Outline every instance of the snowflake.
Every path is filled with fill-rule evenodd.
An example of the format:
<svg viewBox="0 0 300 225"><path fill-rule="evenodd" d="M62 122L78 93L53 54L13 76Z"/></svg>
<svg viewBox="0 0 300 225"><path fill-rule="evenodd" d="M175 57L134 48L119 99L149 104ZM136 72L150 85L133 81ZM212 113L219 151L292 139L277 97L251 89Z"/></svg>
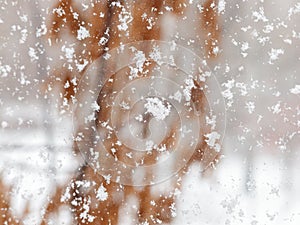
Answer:
<svg viewBox="0 0 300 225"><path fill-rule="evenodd" d="M146 99L147 102L144 106L147 111L145 112L147 113L151 113L154 117L155 119L159 120L163 120L169 115L171 108L171 106L168 102L166 106L159 98L155 97L151 97Z"/></svg>
<svg viewBox="0 0 300 225"><path fill-rule="evenodd" d="M11 72L11 67L8 65L2 65L4 66L0 65L0 76L3 77L7 77L9 72Z"/></svg>
<svg viewBox="0 0 300 225"><path fill-rule="evenodd" d="M270 57L269 62L267 63L272 64L273 64L273 61L277 60L279 57L279 55L284 54L284 50L282 49L273 49L272 47L271 52L268 52L268 54Z"/></svg>
<svg viewBox="0 0 300 225"><path fill-rule="evenodd" d="M103 185L102 183L101 185L98 189L96 193L96 197L99 201L103 201L107 200L108 196L108 192L107 194L106 189Z"/></svg>
<svg viewBox="0 0 300 225"><path fill-rule="evenodd" d="M220 145L217 143L216 143L219 138L220 140L221 135L215 131L212 132L208 134L204 135L207 139L205 141L208 145L209 147L214 148L216 152L219 152L220 150Z"/></svg>
<svg viewBox="0 0 300 225"><path fill-rule="evenodd" d="M255 105L254 102L248 101L250 102L246 102L246 106L245 106L247 110L248 108L248 113L251 114L253 113L255 109Z"/></svg>
<svg viewBox="0 0 300 225"><path fill-rule="evenodd" d="M31 62L38 60L39 58L37 55L37 53L35 49L31 47L29 47L28 55L31 57Z"/></svg>
<svg viewBox="0 0 300 225"><path fill-rule="evenodd" d="M78 40L82 40L88 37L90 37L90 33L89 32L85 27L81 26L80 26L79 30L77 32L77 38Z"/></svg>

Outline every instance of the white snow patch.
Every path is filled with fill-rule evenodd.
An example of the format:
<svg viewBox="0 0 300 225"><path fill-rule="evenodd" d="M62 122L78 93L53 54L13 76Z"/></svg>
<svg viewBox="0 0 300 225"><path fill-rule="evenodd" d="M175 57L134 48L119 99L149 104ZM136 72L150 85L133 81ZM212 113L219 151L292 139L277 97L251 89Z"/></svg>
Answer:
<svg viewBox="0 0 300 225"><path fill-rule="evenodd" d="M0 75L3 79L3 77L7 77L9 72L11 72L11 67L8 65L0 65Z"/></svg>
<svg viewBox="0 0 300 225"><path fill-rule="evenodd" d="M294 95L300 94L300 85L296 84L295 87L290 89L290 91L292 94L296 94Z"/></svg>
<svg viewBox="0 0 300 225"><path fill-rule="evenodd" d="M139 71L141 74L143 71L143 66L146 60L146 57L144 53L142 52L144 51L137 51L135 54L134 59L133 57L133 62L135 62L136 67L129 66L130 70L130 74L129 78L132 79L137 78L135 77L139 77L138 76ZM134 51L137 49L131 49Z"/></svg>
<svg viewBox="0 0 300 225"><path fill-rule="evenodd" d="M264 14L264 9L265 8L261 7L260 6L259 11L255 11L252 13L252 17L253 17L255 22L261 21L266 22L268 22L268 20Z"/></svg>
<svg viewBox="0 0 300 225"><path fill-rule="evenodd" d="M192 88L194 88L195 87L194 82L192 78L187 78L185 81L185 87L183 91L183 96L184 94L185 99L187 102L191 100L191 92Z"/></svg>
<svg viewBox="0 0 300 225"><path fill-rule="evenodd" d="M274 63L272 62L276 60L280 57L278 56L284 54L284 50L282 49L273 49L272 47L271 52L268 52L268 54L270 57L269 62L267 63L272 64Z"/></svg>
<svg viewBox="0 0 300 225"><path fill-rule="evenodd" d="M292 16L296 14L300 13L300 2L297 2L294 7L291 7L288 12L288 18L290 21L291 17Z"/></svg>
<svg viewBox="0 0 300 225"><path fill-rule="evenodd" d="M99 201L103 201L107 200L108 196L108 192L107 194L106 189L103 185L102 183L101 185L98 189L96 193L96 197Z"/></svg>
<svg viewBox="0 0 300 225"><path fill-rule="evenodd" d="M54 8L52 12L55 13L60 17L65 14L65 11L60 7L58 8Z"/></svg>
<svg viewBox="0 0 300 225"><path fill-rule="evenodd" d="M145 100L147 101L144 105L145 109L147 110L146 113L151 113L154 117L155 119L160 120L164 120L169 114L171 109L171 105L168 103L164 104L159 98L155 97L150 97Z"/></svg>
<svg viewBox="0 0 300 225"><path fill-rule="evenodd" d="M154 60L158 65L161 65L162 63L161 58L162 60L162 56L158 46L154 46L153 49L153 51L149 54L150 58Z"/></svg>
<svg viewBox="0 0 300 225"><path fill-rule="evenodd" d="M35 49L31 47L29 47L28 55L31 57L31 62L32 62L39 59L39 56L38 58L37 53Z"/></svg>
<svg viewBox="0 0 300 225"><path fill-rule="evenodd" d="M97 111L97 113L100 109L100 107L96 101L95 101L91 104L91 109L92 107L93 111Z"/></svg>
<svg viewBox="0 0 300 225"><path fill-rule="evenodd" d="M28 33L27 29L23 29L19 32L21 33L21 37L19 41L20 45L21 44L25 43L27 39Z"/></svg>
<svg viewBox="0 0 300 225"><path fill-rule="evenodd" d="M77 62L76 65L78 71L81 72L82 72L87 65L88 64L88 60L84 59L82 64L81 64Z"/></svg>
<svg viewBox="0 0 300 225"><path fill-rule="evenodd" d="M79 30L77 32L77 39L79 40L83 40L88 37L90 37L90 33L89 32L85 27L81 26L80 26Z"/></svg>
<svg viewBox="0 0 300 225"><path fill-rule="evenodd" d="M8 127L8 122L4 121L2 121L1 124L1 126L3 129Z"/></svg>
<svg viewBox="0 0 300 225"><path fill-rule="evenodd" d="M246 101L246 106L245 106L247 110L248 108L248 113L251 114L254 112L255 108L255 103L251 101L247 102Z"/></svg>
<svg viewBox="0 0 300 225"><path fill-rule="evenodd" d="M281 108L281 102L279 102L281 101L277 102L277 104L270 107L269 110L272 111L273 114L278 114L282 111Z"/></svg>
<svg viewBox="0 0 300 225"><path fill-rule="evenodd" d="M214 149L216 152L220 152L221 149L219 144L215 142L220 139L221 135L215 131L214 131L210 133L209 133L205 135L204 135L207 139L205 141L208 145L209 147L214 148Z"/></svg>
<svg viewBox="0 0 300 225"><path fill-rule="evenodd" d="M80 218L83 223L88 222L93 222L95 218L96 217L89 214L90 209L90 205L91 201L90 196L88 199L84 198L84 202L82 207L83 211L84 212L80 213Z"/></svg>
<svg viewBox="0 0 300 225"><path fill-rule="evenodd" d="M47 32L47 27L45 23L43 22L40 27L39 26L36 30L36 37L40 37L46 34Z"/></svg>
<svg viewBox="0 0 300 225"><path fill-rule="evenodd" d="M235 81L236 80L232 79L230 80L229 80L225 83L222 84L223 87L226 87L226 90L222 91L222 94L225 99L227 99L227 106L228 108L232 106L233 102L233 94L231 90L234 86L235 85Z"/></svg>
<svg viewBox="0 0 300 225"><path fill-rule="evenodd" d="M101 37L98 44L100 45L104 45L108 42L108 38L104 37Z"/></svg>
<svg viewBox="0 0 300 225"><path fill-rule="evenodd" d="M219 0L218 3L218 12L219 14L225 11L225 8L226 4L225 0Z"/></svg>
<svg viewBox="0 0 300 225"><path fill-rule="evenodd" d="M207 125L210 125L211 127L211 129L215 129L216 125L216 117L217 119L216 115L211 115L211 117L207 116L206 117L206 121Z"/></svg>
<svg viewBox="0 0 300 225"><path fill-rule="evenodd" d="M130 24L133 19L133 18L130 12L127 12L123 6L121 13L119 15L119 20L120 24L117 26L120 31L126 31L128 28L128 24Z"/></svg>
<svg viewBox="0 0 300 225"><path fill-rule="evenodd" d="M66 58L68 62L72 62L72 59L74 55L75 50L74 48L70 46L71 47L66 47L64 44L61 49L61 51L65 53L65 58Z"/></svg>

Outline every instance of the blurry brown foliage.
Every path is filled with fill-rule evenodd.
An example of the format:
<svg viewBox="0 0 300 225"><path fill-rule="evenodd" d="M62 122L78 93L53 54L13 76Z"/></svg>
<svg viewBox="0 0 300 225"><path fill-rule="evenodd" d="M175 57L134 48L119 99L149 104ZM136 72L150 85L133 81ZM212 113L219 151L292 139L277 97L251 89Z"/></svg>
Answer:
<svg viewBox="0 0 300 225"><path fill-rule="evenodd" d="M59 9L64 13L53 12L50 24L49 34L54 43L59 42L63 34L62 30L66 30L76 38L80 25L84 25L89 30L90 36L82 40L79 40L75 50L75 58L82 64L86 59L89 65L108 50L123 44L135 41L148 40L160 40L161 36L160 20L167 7L173 9L171 13L180 20L189 6L187 0L166 0L162 1L154 0L144 1L140 0L134 1L104 1L94 0L92 8L84 13L80 12L72 0L59 0L54 8ZM168 194L154 195L151 190L151 186L137 188L123 185L113 182L108 182L87 165L80 167L76 176L72 178L68 185L70 193L70 198L62 203L61 198L66 187L58 188L48 206L42 224L46 224L50 214L58 212L61 205L68 204L71 208L74 215L74 220L79 224L110 224L114 225L118 224L120 208L125 207L130 196L135 196L138 200L136 215L136 223L148 222L149 224L168 223L172 221L172 205L175 201L175 190L180 189L182 178L191 164L196 161L200 162L217 160L213 154L206 153L206 159L203 152L210 151L202 137L191 160L170 182L173 190ZM217 0L207 0L202 6L202 12L198 12L199 30L205 38L204 43L205 48L197 50L204 52L208 59L214 58L213 48L217 46L219 41L218 18L216 10ZM54 78L49 81L51 85L60 86L64 97L70 100L76 93L76 86L70 81L75 77L79 79L85 71L71 73L67 68L58 68L53 71ZM195 87L192 91L192 100L203 114L207 109L207 103L200 86L204 85L194 81ZM124 9L132 15L127 34L117 28L120 15ZM104 185L109 197L104 201L97 201L94 187L98 188L100 184ZM84 204L89 198L89 214L95 218L92 222L82 219L82 214L85 209ZM99 120L110 113L110 109L104 106L105 101L98 101L101 109L98 115ZM85 189L76 184L76 181L88 180L95 182L95 186ZM149 17L153 18L152 29L147 29L148 22L142 18L145 13ZM99 44L101 37L107 38L107 42L103 45ZM114 91L114 81L105 91ZM66 81L71 84L68 88L62 89ZM163 142L167 144L172 140L167 138ZM76 204L71 203L76 200Z"/></svg>

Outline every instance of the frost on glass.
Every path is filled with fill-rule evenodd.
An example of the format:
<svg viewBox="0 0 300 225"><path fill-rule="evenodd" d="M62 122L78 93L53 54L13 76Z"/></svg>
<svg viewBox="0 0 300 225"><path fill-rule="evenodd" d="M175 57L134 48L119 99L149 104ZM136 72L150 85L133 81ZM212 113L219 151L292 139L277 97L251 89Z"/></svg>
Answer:
<svg viewBox="0 0 300 225"><path fill-rule="evenodd" d="M279 1L256 0L252 1L204 0L145 1L77 0L38 0L14 1L2 0L0 6L0 225L13 224L138 224L142 225L159 224L300 224L299 138L300 130L300 80L299 76L300 44L300 3L295 0Z"/></svg>

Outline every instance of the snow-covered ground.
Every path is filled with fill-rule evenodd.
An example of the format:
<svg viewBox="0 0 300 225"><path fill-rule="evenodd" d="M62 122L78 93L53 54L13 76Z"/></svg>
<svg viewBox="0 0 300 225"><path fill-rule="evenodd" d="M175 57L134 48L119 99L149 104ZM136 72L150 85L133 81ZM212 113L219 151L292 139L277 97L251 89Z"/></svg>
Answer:
<svg viewBox="0 0 300 225"><path fill-rule="evenodd" d="M206 174L202 174L198 165L193 165L188 174L184 179L182 192L178 197L176 204L176 219L171 223L175 225L186 224L196 225L203 224L252 224L297 225L300 221L300 164L299 145L296 143L289 148L281 151L264 148L255 148L250 151L242 144L238 145L228 136L224 142L223 157L215 169ZM6 184L11 185L11 202L12 208L17 216L21 216L28 203L31 213L26 217L25 224L37 224L40 220L43 207L56 184L62 184L75 173L78 163L71 152L72 140L71 136L72 128L70 116L52 115L46 117L54 123L50 126L43 127L42 118L46 116L32 107L23 106L21 111L9 106L13 114L6 115L5 121L13 127L1 128L0 135L0 168L1 174ZM62 216L62 223L67 221L68 216ZM24 118L22 124L18 125L19 118ZM17 124L17 130L12 124ZM67 211L61 214L68 215ZM26 123L31 120L30 124Z"/></svg>
<svg viewBox="0 0 300 225"><path fill-rule="evenodd" d="M273 153L262 151L254 152L252 162L243 154L232 150L230 143L225 143L224 156L215 169L207 174L201 174L197 165L192 166L189 173L184 179L182 192L178 197L176 204L176 219L171 223L175 225L186 224L196 225L203 224L256 224L297 225L300 221L300 182L299 175L300 171L299 156L298 152L288 153ZM47 201L47 196L51 195L52 187L56 184L62 184L66 178L71 177L78 165L71 153L71 146L67 144L59 146L42 146L43 135L32 132L24 131L29 139L36 141L36 144L32 143L12 144L10 139L10 144L1 145L0 169L5 183L11 185L11 205L16 215L20 216L28 203L31 212L24 222L28 224L37 224L43 211L43 207Z"/></svg>
<svg viewBox="0 0 300 225"><path fill-rule="evenodd" d="M202 178L194 167L186 179L183 194L178 201L178 218L175 220L174 224L230 224L274 224L278 225L282 224L293 225L299 224L300 220L300 188L300 184L298 175L300 171L300 167L297 163L291 168L285 168L288 166L283 163L283 155L271 156L264 153L257 154L253 161L251 179L248 179L246 158L237 156L233 153L226 156L210 178Z"/></svg>

